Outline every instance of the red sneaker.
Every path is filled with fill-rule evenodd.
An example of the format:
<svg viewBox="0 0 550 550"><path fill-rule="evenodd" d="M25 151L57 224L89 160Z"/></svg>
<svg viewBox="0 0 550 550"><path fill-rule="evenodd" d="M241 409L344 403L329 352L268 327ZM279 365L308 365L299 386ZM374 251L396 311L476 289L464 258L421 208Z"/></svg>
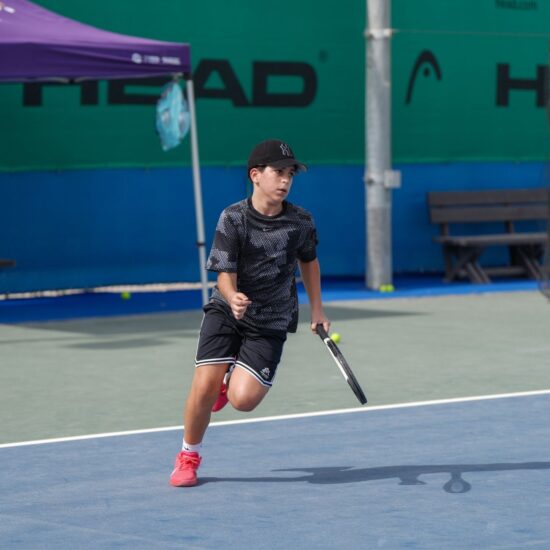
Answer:
<svg viewBox="0 0 550 550"><path fill-rule="evenodd" d="M226 383L222 383L221 390L220 388L220 393L216 401L212 407L212 412L217 412L221 410L228 402L227 391L227 387Z"/></svg>
<svg viewBox="0 0 550 550"><path fill-rule="evenodd" d="M193 486L197 484L197 471L201 462L201 458L197 452L193 452L181 451L176 457L174 469L171 474L170 479L171 486L182 487Z"/></svg>

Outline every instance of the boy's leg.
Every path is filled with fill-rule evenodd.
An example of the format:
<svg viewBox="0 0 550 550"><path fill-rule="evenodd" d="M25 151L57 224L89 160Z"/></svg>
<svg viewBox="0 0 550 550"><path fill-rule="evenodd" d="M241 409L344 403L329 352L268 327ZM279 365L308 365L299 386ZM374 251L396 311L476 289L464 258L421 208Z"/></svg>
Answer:
<svg viewBox="0 0 550 550"><path fill-rule="evenodd" d="M191 445L197 445L201 443L207 428L210 421L212 406L218 397L221 385L229 365L225 364L218 364L214 365L203 365L196 367L190 391L186 403L184 413L185 442Z"/></svg>
<svg viewBox="0 0 550 550"><path fill-rule="evenodd" d="M195 370L190 390L186 402L184 412L184 439L181 452L177 455L175 466L170 479L171 484L177 486L191 486L197 484L197 477L196 473L201 461L199 454L200 446L210 421L211 410L219 395L223 380L229 366L233 364L241 342L241 336L235 326L235 321L227 313L209 304L204 310L205 314L201 326L195 361Z"/></svg>
<svg viewBox="0 0 550 550"><path fill-rule="evenodd" d="M206 364L196 368L188 397L186 402L184 414L184 447L176 457L174 468L170 477L170 483L174 486L192 486L197 484L197 471L201 462L201 458L198 452L199 446L202 441L210 420L211 408L218 395L220 386L228 366L222 364L210 365ZM197 446L195 450L190 450L188 446Z"/></svg>

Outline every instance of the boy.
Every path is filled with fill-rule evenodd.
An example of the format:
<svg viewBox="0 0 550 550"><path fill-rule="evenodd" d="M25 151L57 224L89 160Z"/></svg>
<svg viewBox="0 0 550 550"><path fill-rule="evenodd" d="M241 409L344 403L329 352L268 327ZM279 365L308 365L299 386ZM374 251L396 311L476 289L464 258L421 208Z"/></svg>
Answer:
<svg viewBox="0 0 550 550"><path fill-rule="evenodd" d="M315 332L316 324L322 324L328 332L330 324L323 311L320 286L320 269L316 254L317 237L313 219L307 211L286 201L295 174L307 168L295 158L290 146L282 141L272 139L259 143L252 151L248 160L248 176L254 186L252 196L226 208L220 216L207 265L208 269L219 273L209 304L205 305L195 363L196 368L184 412L184 437L182 451L177 455L170 482L173 486L192 486L197 484L197 471L201 461L199 450L212 414L230 403L238 411L251 411L259 405L272 385L287 333L297 331L298 305L294 270L299 266L311 307L311 329Z"/></svg>

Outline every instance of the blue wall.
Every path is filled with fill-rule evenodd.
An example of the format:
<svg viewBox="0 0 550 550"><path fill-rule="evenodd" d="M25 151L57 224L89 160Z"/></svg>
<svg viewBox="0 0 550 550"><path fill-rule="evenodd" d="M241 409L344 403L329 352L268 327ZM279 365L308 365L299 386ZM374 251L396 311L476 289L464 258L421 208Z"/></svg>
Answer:
<svg viewBox="0 0 550 550"><path fill-rule="evenodd" d="M30 290L91 287L100 285L199 280L192 181L190 169L134 169L0 174L0 258L14 258L18 263L17 268L0 270L0 292L18 292ZM438 190L519 187L538 187L546 185L546 165L542 163L473 163L457 164L402 165L402 188L393 193L393 259L395 272L426 272L443 271L441 251L431 240L438 230L429 223L426 205L426 191ZM319 254L324 275L337 276L363 276L365 268L365 201L362 166L313 166L307 174L296 177L290 200L309 209L315 215L320 237ZM225 206L242 198L250 189L243 169L203 168L202 173L206 232L208 249L219 213Z"/></svg>

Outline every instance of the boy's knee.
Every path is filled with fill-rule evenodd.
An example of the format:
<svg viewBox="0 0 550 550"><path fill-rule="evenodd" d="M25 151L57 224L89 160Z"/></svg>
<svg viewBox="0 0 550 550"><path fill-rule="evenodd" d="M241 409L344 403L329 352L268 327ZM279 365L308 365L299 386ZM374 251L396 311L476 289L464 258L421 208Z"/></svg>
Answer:
<svg viewBox="0 0 550 550"><path fill-rule="evenodd" d="M228 397L232 407L239 411L244 412L250 412L255 409L262 399L264 397L251 394L245 392L231 391L231 385L228 393Z"/></svg>
<svg viewBox="0 0 550 550"><path fill-rule="evenodd" d="M255 409L258 403L249 401L250 400L241 400L237 401L233 400L235 401L230 401L233 408L241 412L250 412Z"/></svg>
<svg viewBox="0 0 550 550"><path fill-rule="evenodd" d="M199 395L207 399L214 400L218 397L220 390L220 385L213 380L208 379L203 379L194 380L192 389Z"/></svg>

